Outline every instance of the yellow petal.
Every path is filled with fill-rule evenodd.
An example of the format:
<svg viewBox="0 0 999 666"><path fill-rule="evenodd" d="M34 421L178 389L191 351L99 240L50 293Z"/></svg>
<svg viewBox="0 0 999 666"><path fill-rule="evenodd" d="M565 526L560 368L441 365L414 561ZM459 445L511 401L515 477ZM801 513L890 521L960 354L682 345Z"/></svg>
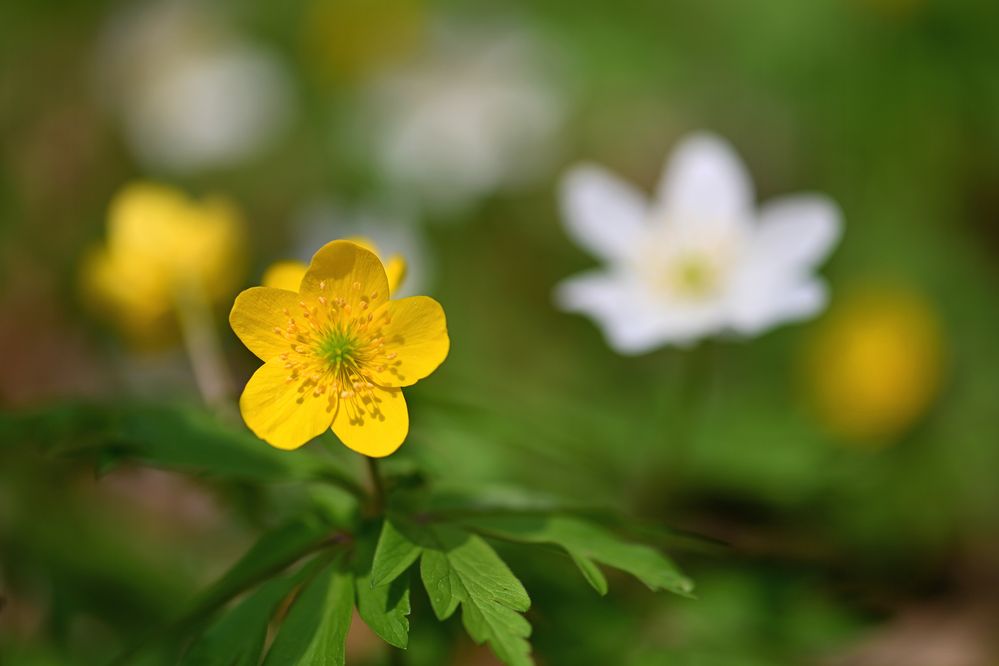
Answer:
<svg viewBox="0 0 999 666"><path fill-rule="evenodd" d="M273 263L265 272L262 281L263 286L292 291L297 293L308 266L303 263L296 261L281 261Z"/></svg>
<svg viewBox="0 0 999 666"><path fill-rule="evenodd" d="M400 255L394 255L385 262L385 268L389 285L390 294L395 293L401 285L407 273L407 265L404 258Z"/></svg>
<svg viewBox="0 0 999 666"><path fill-rule="evenodd" d="M341 239L352 242L373 253L380 257L381 256L375 243L369 238L365 236L349 236Z"/></svg>
<svg viewBox="0 0 999 666"><path fill-rule="evenodd" d="M266 362L292 349L292 343L274 329L285 329L288 323L288 315L283 311L287 310L293 316L299 308L300 297L294 292L268 287L253 287L240 293L235 300L229 319L232 329L249 350Z"/></svg>
<svg viewBox="0 0 999 666"><path fill-rule="evenodd" d="M388 312L389 322L382 329L386 355L393 356L387 363L385 371L373 373L373 380L380 385L398 387L411 385L432 373L445 359L449 350L449 342L444 311L438 302L426 296L415 296L388 302L383 308Z"/></svg>
<svg viewBox="0 0 999 666"><path fill-rule="evenodd" d="M388 281L390 295L398 289L405 277L407 269L405 259L400 255L396 254L383 261ZM376 245L371 239L364 236L351 236L344 239L354 243L373 253L382 260L383 256Z"/></svg>
<svg viewBox="0 0 999 666"><path fill-rule="evenodd" d="M388 283L385 270L377 256L372 252L351 241L337 240L324 245L314 256L302 281L300 291L302 295L316 297L323 295L332 299L343 298L355 313L365 301L369 310L373 310L388 300Z"/></svg>
<svg viewBox="0 0 999 666"><path fill-rule="evenodd" d="M364 397L358 396L350 400L341 399L340 404L332 425L333 431L348 448L371 457L383 457L389 455L399 448L407 436L409 423L407 406L401 390L394 388L381 388L376 386Z"/></svg>
<svg viewBox="0 0 999 666"><path fill-rule="evenodd" d="M296 449L321 434L330 426L336 411L336 398L327 392L315 397L313 387L303 380L288 382L289 372L280 359L273 359L259 368L249 380L240 399L240 411L248 427L259 437L275 447L283 449Z"/></svg>

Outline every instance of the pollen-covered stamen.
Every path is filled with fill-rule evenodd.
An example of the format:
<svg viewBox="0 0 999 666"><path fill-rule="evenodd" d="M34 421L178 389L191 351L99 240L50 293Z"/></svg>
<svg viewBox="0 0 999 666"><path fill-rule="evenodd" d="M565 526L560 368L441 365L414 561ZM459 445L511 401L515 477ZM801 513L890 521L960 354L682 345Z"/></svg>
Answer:
<svg viewBox="0 0 999 666"><path fill-rule="evenodd" d="M327 284L320 282L319 289L326 292L310 302L304 299L298 303L298 320L288 308L282 311L286 319L285 328L275 327L275 332L289 342L289 349L280 356L289 375L287 382L296 383L301 399L327 397L331 405L338 399L351 420L363 419L366 415L377 419L380 414L380 402L375 392L378 384L376 376L390 370L395 364L396 352L386 352L384 328L390 321L387 309L374 307L378 293L363 294L361 282L350 285L354 295L347 297L329 293Z"/></svg>

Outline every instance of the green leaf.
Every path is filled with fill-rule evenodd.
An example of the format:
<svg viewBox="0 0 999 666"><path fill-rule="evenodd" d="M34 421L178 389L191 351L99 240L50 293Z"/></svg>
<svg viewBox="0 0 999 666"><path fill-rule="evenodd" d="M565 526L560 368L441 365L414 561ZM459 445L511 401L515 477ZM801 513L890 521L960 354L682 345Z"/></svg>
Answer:
<svg viewBox="0 0 999 666"><path fill-rule="evenodd" d="M588 583L602 596L607 594L608 590L608 584L605 576L596 564L591 560L573 551L568 551L569 555Z"/></svg>
<svg viewBox="0 0 999 666"><path fill-rule="evenodd" d="M265 666L288 666L320 664L334 666L343 666L345 662L345 643L352 617L354 592L353 577L346 569L343 557L338 557L307 583L293 604L264 662Z"/></svg>
<svg viewBox="0 0 999 666"><path fill-rule="evenodd" d="M195 473L242 480L269 481L323 479L335 483L354 495L363 496L363 489L340 468L314 455L293 454L275 449L257 438L242 426L225 423L203 409L180 406L168 406L133 403L108 405L71 403L32 412L0 416L0 434L4 443L40 445L52 453L63 455L92 455L105 472L117 462L128 460Z"/></svg>
<svg viewBox="0 0 999 666"><path fill-rule="evenodd" d="M530 599L520 582L488 544L479 536L446 526L428 526L423 533L425 538L421 566L421 574L435 612L443 620L453 613L457 605L461 604L463 625L473 640L479 644L487 643L501 661L510 666L530 666L533 662L528 638L531 632L530 623L520 614L530 607Z"/></svg>
<svg viewBox="0 0 999 666"><path fill-rule="evenodd" d="M271 579L239 603L206 631L191 647L180 662L182 666L256 666L260 661L270 621L280 604L300 581L301 574Z"/></svg>
<svg viewBox="0 0 999 666"><path fill-rule="evenodd" d="M358 539L354 563L354 572L358 613L366 624L379 636L389 644L404 649L408 646L410 602L410 587L408 577L396 577L388 584L377 586L372 585L372 567L376 544L374 530L361 535Z"/></svg>
<svg viewBox="0 0 999 666"><path fill-rule="evenodd" d="M371 573L371 585L379 586L392 581L400 575L413 564L420 554L422 548L407 534L409 530L401 520L399 526L393 523L391 519L386 517L375 550Z"/></svg>
<svg viewBox="0 0 999 666"><path fill-rule="evenodd" d="M593 586L600 592L600 581L590 580L593 570L580 561L591 560L630 573L654 590L664 589L683 596L691 596L693 584L667 557L649 546L624 541L608 530L579 518L564 515L526 514L494 514L463 517L461 523L484 534L519 542L553 544L561 547L567 551Z"/></svg>
<svg viewBox="0 0 999 666"><path fill-rule="evenodd" d="M286 524L264 534L238 562L214 584L202 593L196 600L188 617L192 622L247 589L267 578L278 574L329 538L331 527L327 522L313 516Z"/></svg>
<svg viewBox="0 0 999 666"><path fill-rule="evenodd" d="M423 551L420 569L421 576L435 614L441 621L445 620L453 614L459 605L460 599L454 590L461 584L455 580L452 569L445 554L439 550L433 549Z"/></svg>

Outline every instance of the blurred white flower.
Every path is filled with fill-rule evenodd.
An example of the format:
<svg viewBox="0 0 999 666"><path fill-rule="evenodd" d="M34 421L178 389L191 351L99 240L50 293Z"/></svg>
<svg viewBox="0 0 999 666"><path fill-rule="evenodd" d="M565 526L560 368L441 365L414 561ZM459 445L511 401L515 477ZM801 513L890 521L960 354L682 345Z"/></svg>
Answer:
<svg viewBox="0 0 999 666"><path fill-rule="evenodd" d="M550 73L551 58L523 31L482 36L472 28L442 28L435 35L432 51L403 69L390 72L373 82L368 92L364 112L379 168L396 190L408 193L435 210L455 210L499 189L515 188L531 182L552 164L556 135L563 116L563 101Z"/></svg>
<svg viewBox="0 0 999 666"><path fill-rule="evenodd" d="M729 143L713 135L695 134L682 141L669 160L654 199L650 202L644 195L598 166L579 166L570 171L562 185L562 205L566 229L574 240L606 263L605 267L567 280L556 288L556 301L562 309L589 315L601 326L610 345L621 354L639 354L667 344L686 346L703 337L727 331L752 336L783 322L808 318L824 308L827 298L826 287L813 273L839 239L842 218L836 203L818 194L781 197L756 210L751 179Z"/></svg>
<svg viewBox="0 0 999 666"><path fill-rule="evenodd" d="M393 292L393 298L431 292L433 267L430 254L420 228L413 223L413 218L400 210L383 205L360 206L348 208L327 200L320 200L307 205L298 215L293 225L296 230L294 257L307 263L318 248L335 239L363 238L371 241L382 257L401 256L406 263L405 278L397 292Z"/></svg>
<svg viewBox="0 0 999 666"><path fill-rule="evenodd" d="M194 0L146 4L116 18L106 34L99 63L103 95L121 118L129 145L137 158L147 168L181 172L235 165L260 153L271 144L288 125L293 111L292 85L284 68L269 51L238 39L220 22L219 17Z"/></svg>

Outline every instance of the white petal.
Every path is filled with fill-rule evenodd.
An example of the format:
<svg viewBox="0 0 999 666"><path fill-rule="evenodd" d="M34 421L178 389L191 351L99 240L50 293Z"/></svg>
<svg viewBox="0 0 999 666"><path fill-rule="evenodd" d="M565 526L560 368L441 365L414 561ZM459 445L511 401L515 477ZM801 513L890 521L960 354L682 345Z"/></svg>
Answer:
<svg viewBox="0 0 999 666"><path fill-rule="evenodd" d="M718 331L724 322L724 302L717 301L694 304L671 303L653 295L638 277L625 272L613 273L601 271L594 271L566 280L557 286L555 296L557 304L564 310L586 314L598 324L612 349L623 355L635 355L645 353L666 345L686 346L703 337Z"/></svg>
<svg viewBox="0 0 999 666"><path fill-rule="evenodd" d="M669 159L657 191L658 204L672 221L746 220L752 213L754 195L751 179L742 162L730 144L719 136L706 133L695 133L683 139Z"/></svg>
<svg viewBox="0 0 999 666"><path fill-rule="evenodd" d="M590 165L574 167L563 180L561 188L561 202L565 226L571 237L580 245L598 257L606 260L615 261L631 256L641 243L648 209L647 201L641 192L604 169Z"/></svg>
<svg viewBox="0 0 999 666"><path fill-rule="evenodd" d="M828 300L828 293L825 284L814 279L795 282L782 282L776 281L752 283L745 283L730 304L731 325L734 330L745 335L756 335L781 323L804 320L813 316L824 308Z"/></svg>
<svg viewBox="0 0 999 666"><path fill-rule="evenodd" d="M801 275L811 270L826 258L840 238L842 225L840 209L832 200L821 195L796 195L781 198L768 203L761 208L759 225L755 233L751 251L755 256L756 260L790 274Z"/></svg>
<svg viewBox="0 0 999 666"><path fill-rule="evenodd" d="M797 195L779 199L765 206L761 212L760 222L752 237L742 264L733 277L729 304L733 328L745 334L756 334L781 322L804 319L823 309L827 298L825 286L814 278L812 273L820 262L825 259L840 237L841 217L838 207L828 198L817 195Z"/></svg>

